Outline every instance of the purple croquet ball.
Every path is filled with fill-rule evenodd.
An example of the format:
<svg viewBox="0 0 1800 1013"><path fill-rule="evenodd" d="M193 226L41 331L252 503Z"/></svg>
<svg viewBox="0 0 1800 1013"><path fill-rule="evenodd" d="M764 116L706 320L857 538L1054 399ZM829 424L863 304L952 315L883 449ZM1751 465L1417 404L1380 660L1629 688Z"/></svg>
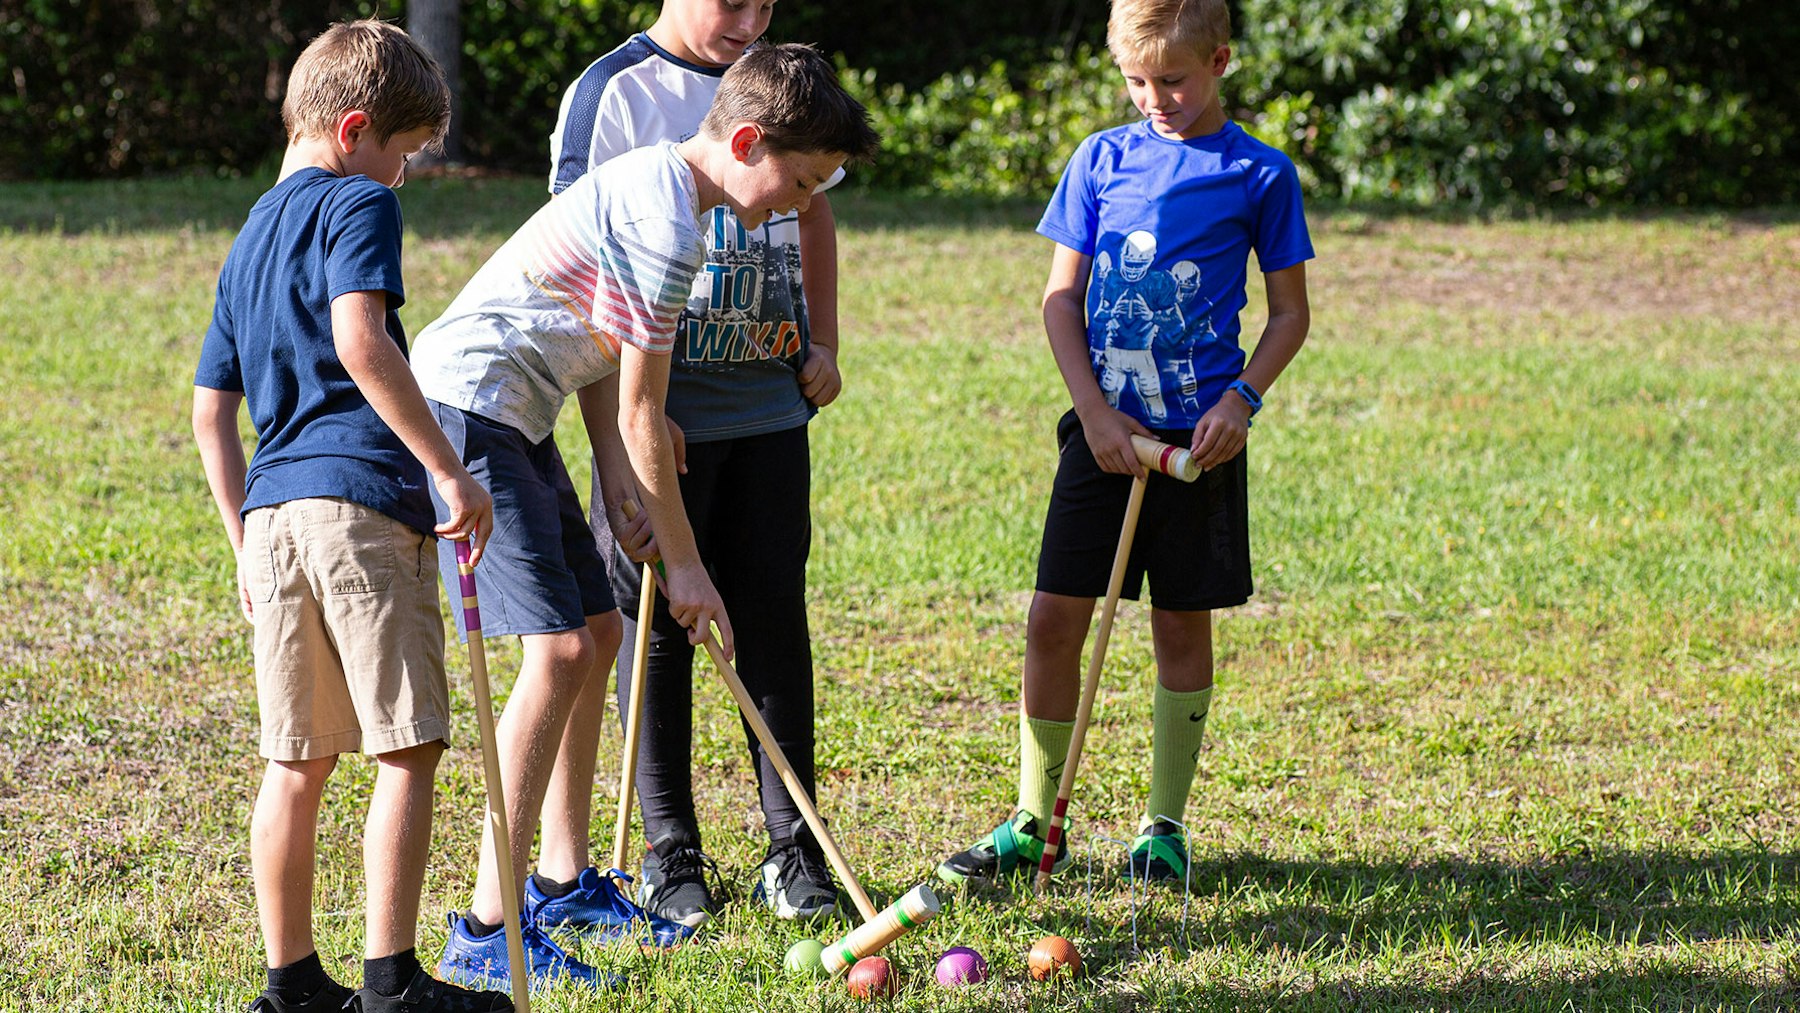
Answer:
<svg viewBox="0 0 1800 1013"><path fill-rule="evenodd" d="M935 968L935 976L938 983L946 987L982 983L988 976L988 967L984 958L974 949L963 946L949 948L939 959Z"/></svg>

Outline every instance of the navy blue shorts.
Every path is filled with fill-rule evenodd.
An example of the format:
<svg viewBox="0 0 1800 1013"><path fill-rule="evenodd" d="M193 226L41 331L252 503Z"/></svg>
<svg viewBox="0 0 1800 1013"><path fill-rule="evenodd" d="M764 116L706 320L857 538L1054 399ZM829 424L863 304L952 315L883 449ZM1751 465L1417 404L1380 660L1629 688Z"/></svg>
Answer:
<svg viewBox="0 0 1800 1013"><path fill-rule="evenodd" d="M470 473L494 497L494 528L475 573L484 636L556 633L584 627L587 618L615 610L607 571L553 436L533 445L516 429L450 406L429 402L433 414ZM440 544L440 573L455 602L458 580L453 548ZM448 518L448 509L433 485L432 496L440 523ZM466 635L460 607L453 609L459 634Z"/></svg>
<svg viewBox="0 0 1800 1013"><path fill-rule="evenodd" d="M1206 471L1192 484L1151 473L1120 596L1136 601L1147 575L1154 608L1197 612L1245 604L1253 591L1248 534L1246 454ZM1078 417L1070 410L1058 424L1059 463L1045 525L1038 566L1037 591L1074 597L1099 598L1105 596L1130 490L1131 476L1106 473L1098 466L1086 442ZM1192 431L1152 430L1163 441L1187 447Z"/></svg>

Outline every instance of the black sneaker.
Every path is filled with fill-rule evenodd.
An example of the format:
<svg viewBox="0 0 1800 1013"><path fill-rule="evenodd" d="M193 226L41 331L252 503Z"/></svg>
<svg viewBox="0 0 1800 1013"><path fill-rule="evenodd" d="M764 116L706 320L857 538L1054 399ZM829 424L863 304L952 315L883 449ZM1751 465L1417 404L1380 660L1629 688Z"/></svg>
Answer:
<svg viewBox="0 0 1800 1013"><path fill-rule="evenodd" d="M311 997L297 1003L284 1001L275 993L267 990L251 1001L248 1007L249 1013L338 1013L351 998L353 994L352 990L332 980L328 980L327 984Z"/></svg>
<svg viewBox="0 0 1800 1013"><path fill-rule="evenodd" d="M689 928L698 928L719 911L719 905L708 888L705 877L707 871L718 877L716 863L698 848L679 840L671 834L654 843L644 859L638 894L638 903L653 915Z"/></svg>
<svg viewBox="0 0 1800 1013"><path fill-rule="evenodd" d="M790 920L811 920L827 917L836 910L838 891L820 847L809 828L802 822L786 838L774 840L758 871L758 878L751 895L763 903L779 918Z"/></svg>
<svg viewBox="0 0 1800 1013"><path fill-rule="evenodd" d="M503 993L491 991L472 991L453 984L437 980L421 969L399 995L387 996L368 988L357 990L350 1001L350 1009L359 1013L505 1013L514 1009L513 1001Z"/></svg>
<svg viewBox="0 0 1800 1013"><path fill-rule="evenodd" d="M1022 808L978 842L944 860L937 868L938 877L952 883L968 880L994 880L1007 873L1037 869L1045 845L1039 834L1037 818ZM1059 844L1053 870L1060 872L1069 862L1067 824Z"/></svg>

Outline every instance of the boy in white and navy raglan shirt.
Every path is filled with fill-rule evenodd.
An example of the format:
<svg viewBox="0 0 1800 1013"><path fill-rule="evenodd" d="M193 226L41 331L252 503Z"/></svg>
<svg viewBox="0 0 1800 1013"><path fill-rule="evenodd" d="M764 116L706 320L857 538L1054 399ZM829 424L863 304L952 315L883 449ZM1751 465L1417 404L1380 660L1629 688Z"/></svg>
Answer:
<svg viewBox="0 0 1800 1013"><path fill-rule="evenodd" d="M689 519L733 620L741 654L737 668L806 790L814 790L813 674L804 597L810 534L808 421L838 394L834 225L827 198L818 194L808 208L748 230L722 206L702 216L708 255L679 321L672 357L667 413L685 434L687 471L679 479ZM566 92L552 146L551 192L560 194L595 167L639 146L686 139L696 131L723 74L768 27L772 4L758 1L666 0L657 23L589 66ZM694 809L692 782L692 648L666 610L659 607L652 629L636 785L650 847L639 884L639 900L656 915L695 927L718 910L701 872L708 866ZM747 738L771 843L751 892L781 917L821 918L836 907L836 883L779 775L754 738ZM597 473L591 518L597 540L613 559L613 591L623 610L629 648L640 593L635 571L613 545L618 497L602 487ZM620 651L618 692L623 712L633 678L631 650Z"/></svg>
<svg viewBox="0 0 1800 1013"><path fill-rule="evenodd" d="M691 139L639 148L586 175L539 211L493 255L440 318L420 333L413 360L420 386L471 472L494 493L495 524L480 575L485 632L521 636L523 664L498 728L513 838L513 868L523 877L533 826L543 814L543 849L533 883L500 884L493 856L484 848L472 907L456 920L439 967L444 977L491 981L507 973L500 890L522 891L534 974L595 981L593 970L560 953L541 931L571 922L604 929L640 916L590 864L588 826L607 671L622 631L601 558L552 434L566 396L576 392L611 505L642 504L638 524L618 526L624 548L638 558L661 555L669 611L694 643L716 622L727 655L735 649L732 629L687 520L663 405L679 314L706 258L702 219L720 204L750 228L799 206L849 158L867 158L877 144L863 108L843 91L829 62L807 46L770 46L742 59L723 77L709 114ZM550 792L551 779L576 789Z"/></svg>
<svg viewBox="0 0 1800 1013"><path fill-rule="evenodd" d="M945 880L991 877L1039 863L1079 703L1079 660L1096 598L1105 593L1133 476L1146 477L1129 441L1136 434L1189 448L1206 473L1192 484L1150 477L1122 593L1135 600L1147 575L1157 664L1149 795L1130 859L1138 875L1181 881L1188 875L1188 844L1182 826L1213 688L1211 610L1242 604L1251 592L1245 449L1252 414L1305 339L1309 324L1304 262L1312 257L1295 166L1282 153L1256 140L1225 116L1218 87L1229 61L1230 26L1224 0L1115 0L1107 32L1109 47L1143 121L1093 134L1075 152L1037 230L1056 244L1042 308L1047 337L1074 406L1057 426L1060 458L1047 516L1028 626L1020 718L1020 784L1015 813L986 836L938 866ZM1250 252L1265 275L1270 318L1248 363L1237 341Z"/></svg>

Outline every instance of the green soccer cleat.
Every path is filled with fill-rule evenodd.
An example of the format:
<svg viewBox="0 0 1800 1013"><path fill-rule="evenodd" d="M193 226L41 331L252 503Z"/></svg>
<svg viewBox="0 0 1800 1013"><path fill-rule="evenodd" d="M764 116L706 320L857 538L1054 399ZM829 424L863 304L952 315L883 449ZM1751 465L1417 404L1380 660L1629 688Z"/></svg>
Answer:
<svg viewBox="0 0 1800 1013"><path fill-rule="evenodd" d="M1155 820L1145 824L1141 832L1133 841L1130 860L1132 874L1149 880L1186 883L1189 872L1187 840L1181 830L1171 823L1163 820Z"/></svg>
<svg viewBox="0 0 1800 1013"><path fill-rule="evenodd" d="M957 883L972 879L992 880L1021 869L1036 869L1043 855L1044 842L1038 835L1037 818L1028 811L1020 810L972 846L947 858L937 868L938 877L946 882ZM1068 849L1068 826L1065 822L1063 838L1059 844L1053 871L1061 871L1070 861Z"/></svg>

